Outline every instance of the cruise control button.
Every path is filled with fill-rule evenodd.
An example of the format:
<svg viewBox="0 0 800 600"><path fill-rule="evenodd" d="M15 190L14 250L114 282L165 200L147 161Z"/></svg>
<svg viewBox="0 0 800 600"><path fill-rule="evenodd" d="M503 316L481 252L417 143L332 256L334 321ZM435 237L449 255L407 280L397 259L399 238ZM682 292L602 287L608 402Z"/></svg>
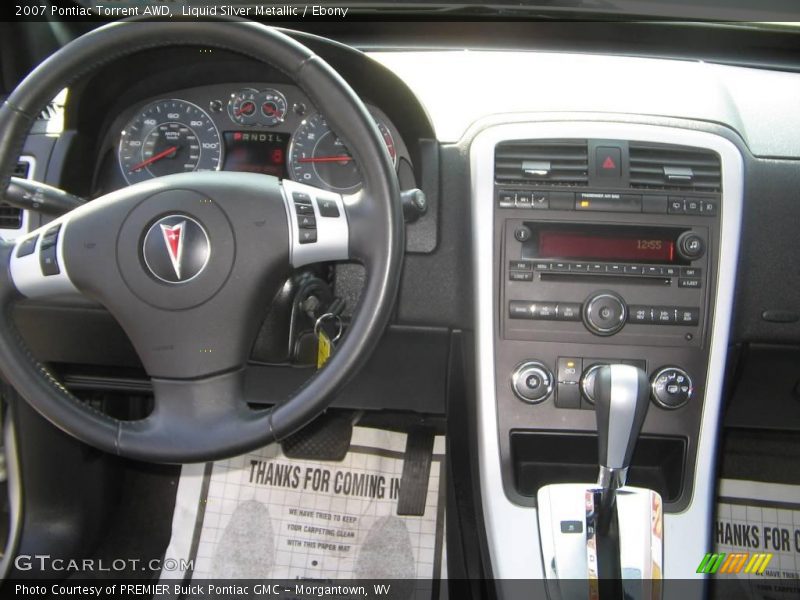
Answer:
<svg viewBox="0 0 800 600"><path fill-rule="evenodd" d="M16 254L17 258L21 258L33 254L35 250L36 244L38 240L38 236L34 236L29 238L28 238L19 243Z"/></svg>

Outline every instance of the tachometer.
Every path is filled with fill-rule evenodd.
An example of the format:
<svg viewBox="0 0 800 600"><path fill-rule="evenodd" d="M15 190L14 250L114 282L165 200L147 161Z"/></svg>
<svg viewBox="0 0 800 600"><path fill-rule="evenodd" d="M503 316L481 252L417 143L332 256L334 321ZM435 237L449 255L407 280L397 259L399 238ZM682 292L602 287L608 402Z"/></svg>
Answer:
<svg viewBox="0 0 800 600"><path fill-rule="evenodd" d="M362 186L362 179L354 160L345 145L333 132L322 115L317 113L304 120L293 135L288 152L288 166L290 176L296 181L341 193L351 193L356 191ZM385 124L376 119L376 123L394 163L397 159L394 141L390 132Z"/></svg>
<svg viewBox="0 0 800 600"><path fill-rule="evenodd" d="M169 99L153 102L145 106L126 125L121 133L118 158L122 173L129 185L155 177L175 173L202 170L216 170L220 168L222 146L217 128L207 113L196 105L179 99Z"/></svg>

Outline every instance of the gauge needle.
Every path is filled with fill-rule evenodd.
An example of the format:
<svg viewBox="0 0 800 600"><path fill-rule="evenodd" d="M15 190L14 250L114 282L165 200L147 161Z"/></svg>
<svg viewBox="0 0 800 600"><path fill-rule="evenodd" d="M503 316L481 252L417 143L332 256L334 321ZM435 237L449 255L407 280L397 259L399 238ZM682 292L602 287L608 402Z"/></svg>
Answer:
<svg viewBox="0 0 800 600"><path fill-rule="evenodd" d="M336 156L327 156L311 157L299 158L297 162L304 163L314 163L319 162L323 163L328 162L348 162L353 160L351 156L347 155L340 155Z"/></svg>
<svg viewBox="0 0 800 600"><path fill-rule="evenodd" d="M132 167L129 172L131 173L139 170L150 164L151 164L174 153L178 150L178 146L172 146L156 154Z"/></svg>

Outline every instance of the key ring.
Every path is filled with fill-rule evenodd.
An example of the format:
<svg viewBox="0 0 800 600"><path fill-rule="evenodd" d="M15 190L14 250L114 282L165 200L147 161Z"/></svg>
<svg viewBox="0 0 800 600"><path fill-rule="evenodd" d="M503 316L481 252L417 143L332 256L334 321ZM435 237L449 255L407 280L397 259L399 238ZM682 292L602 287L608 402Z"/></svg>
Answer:
<svg viewBox="0 0 800 600"><path fill-rule="evenodd" d="M332 343L336 342L341 337L343 329L343 322L340 316L329 312L327 312L320 316L315 322L313 332L315 337L319 339L320 333L319 331L322 324L326 319L331 318L337 320L338 329L337 334L329 341Z"/></svg>

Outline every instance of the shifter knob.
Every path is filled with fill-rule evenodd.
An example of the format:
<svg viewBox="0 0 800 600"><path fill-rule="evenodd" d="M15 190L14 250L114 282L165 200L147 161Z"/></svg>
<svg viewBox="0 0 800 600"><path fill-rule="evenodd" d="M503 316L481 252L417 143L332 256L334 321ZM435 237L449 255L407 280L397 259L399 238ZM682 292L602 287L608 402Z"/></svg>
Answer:
<svg viewBox="0 0 800 600"><path fill-rule="evenodd" d="M604 366L597 372L594 388L594 395L598 432L598 441L600 472L599 483L602 487L615 489L624 485L633 450L643 423L649 403L650 387L648 377L642 369L631 365L614 364Z"/></svg>

